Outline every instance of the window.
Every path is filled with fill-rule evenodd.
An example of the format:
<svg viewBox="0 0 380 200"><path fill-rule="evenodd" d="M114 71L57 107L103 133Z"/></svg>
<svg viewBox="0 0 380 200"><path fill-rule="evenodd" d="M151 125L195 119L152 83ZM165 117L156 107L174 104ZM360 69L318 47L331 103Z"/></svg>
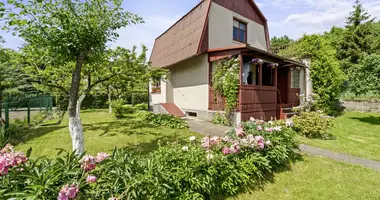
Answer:
<svg viewBox="0 0 380 200"><path fill-rule="evenodd" d="M300 88L300 70L294 69L294 67L291 71L291 87L294 88Z"/></svg>
<svg viewBox="0 0 380 200"><path fill-rule="evenodd" d="M235 19L233 21L233 39L236 41L243 43L247 43L247 24Z"/></svg>
<svg viewBox="0 0 380 200"><path fill-rule="evenodd" d="M151 84L152 90L151 92L154 93L161 93L161 79L159 78L157 78L153 80Z"/></svg>

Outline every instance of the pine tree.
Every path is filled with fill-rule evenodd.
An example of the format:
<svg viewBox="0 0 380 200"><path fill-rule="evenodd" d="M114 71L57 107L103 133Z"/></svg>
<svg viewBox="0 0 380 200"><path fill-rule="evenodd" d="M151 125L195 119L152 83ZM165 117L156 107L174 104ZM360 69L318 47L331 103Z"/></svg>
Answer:
<svg viewBox="0 0 380 200"><path fill-rule="evenodd" d="M370 19L371 16L368 13L363 7L360 1L357 0L353 7L355 11L352 11L347 19L346 25L346 29L345 34L338 47L337 57L341 62L342 69L347 73L354 64L358 64L359 60L363 55L368 54L375 52L378 48L377 42L374 42L376 38L373 37L375 36L374 29L374 19Z"/></svg>

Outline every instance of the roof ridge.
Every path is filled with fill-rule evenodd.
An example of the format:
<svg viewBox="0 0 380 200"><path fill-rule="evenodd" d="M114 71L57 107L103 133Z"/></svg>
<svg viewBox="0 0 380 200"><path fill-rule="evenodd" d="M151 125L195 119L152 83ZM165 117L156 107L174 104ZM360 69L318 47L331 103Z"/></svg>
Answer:
<svg viewBox="0 0 380 200"><path fill-rule="evenodd" d="M209 0L201 0L198 4L189 11L178 20L171 26L165 31L154 40L156 40L161 37L166 33L177 24L181 21L193 11L203 3L204 2Z"/></svg>

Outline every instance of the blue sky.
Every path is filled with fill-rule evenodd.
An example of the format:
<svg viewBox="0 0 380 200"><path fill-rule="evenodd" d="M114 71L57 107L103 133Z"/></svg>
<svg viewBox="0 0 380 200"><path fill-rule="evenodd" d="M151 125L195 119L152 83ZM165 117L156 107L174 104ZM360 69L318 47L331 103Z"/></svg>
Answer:
<svg viewBox="0 0 380 200"><path fill-rule="evenodd" d="M319 33L330 29L333 25L338 26L343 26L348 13L352 10L352 6L355 0L254 0L258 5L268 20L270 35L271 37L276 36L287 35L293 38L297 38L301 36L305 33ZM117 42L111 44L112 47L119 46L130 48L134 45L146 44L150 50L154 43L154 39L158 36L199 2L198 0L125 0L124 7L129 11L138 14L143 17L146 23L144 24L130 26L119 31L120 37ZM369 13L374 17L380 18L380 0L362 0L364 7L368 9ZM10 34L0 30L0 34L6 39L5 47L17 49L23 42L21 38L14 37ZM4 2L7 0L0 0Z"/></svg>

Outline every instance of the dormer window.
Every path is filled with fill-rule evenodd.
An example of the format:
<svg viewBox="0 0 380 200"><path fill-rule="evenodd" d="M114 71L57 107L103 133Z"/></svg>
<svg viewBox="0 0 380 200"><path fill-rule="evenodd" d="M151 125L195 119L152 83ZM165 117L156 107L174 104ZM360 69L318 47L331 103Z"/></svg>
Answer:
<svg viewBox="0 0 380 200"><path fill-rule="evenodd" d="M236 19L234 19L233 22L233 40L243 43L247 43L247 24Z"/></svg>

